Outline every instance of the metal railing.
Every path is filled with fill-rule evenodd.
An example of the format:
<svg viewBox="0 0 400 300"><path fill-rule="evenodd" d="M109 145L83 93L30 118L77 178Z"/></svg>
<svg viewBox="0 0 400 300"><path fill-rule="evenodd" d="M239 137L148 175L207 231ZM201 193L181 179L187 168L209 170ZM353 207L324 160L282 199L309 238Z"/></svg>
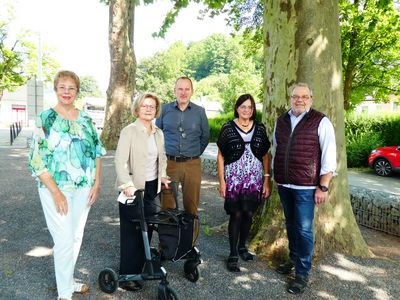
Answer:
<svg viewBox="0 0 400 300"><path fill-rule="evenodd" d="M20 121L18 122L16 122L11 125L10 126L10 145L12 145L14 141L17 137L21 131L22 129L22 122Z"/></svg>

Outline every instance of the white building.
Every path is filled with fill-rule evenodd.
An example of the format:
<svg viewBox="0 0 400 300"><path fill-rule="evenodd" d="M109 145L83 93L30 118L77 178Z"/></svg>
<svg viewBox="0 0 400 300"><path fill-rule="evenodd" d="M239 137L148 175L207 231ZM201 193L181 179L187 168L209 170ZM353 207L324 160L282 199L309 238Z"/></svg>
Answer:
<svg viewBox="0 0 400 300"><path fill-rule="evenodd" d="M207 97L202 96L198 99L196 99L190 100L193 102L198 105L203 107L205 109L207 117L209 118L213 118L221 114L222 112L222 104L216 101L211 101L206 98Z"/></svg>
<svg viewBox="0 0 400 300"><path fill-rule="evenodd" d="M34 79L30 80L26 85L20 87L14 92L5 91L0 102L0 126L8 126L16 122L22 122L23 126L33 126L36 118L36 115L43 110L43 83Z"/></svg>
<svg viewBox="0 0 400 300"><path fill-rule="evenodd" d="M366 99L357 105L355 109L356 113L360 114L362 113L366 113L373 114L383 112L400 112L400 105L396 103L396 99L394 96L390 97L390 101L386 103L376 103L372 97L366 97Z"/></svg>

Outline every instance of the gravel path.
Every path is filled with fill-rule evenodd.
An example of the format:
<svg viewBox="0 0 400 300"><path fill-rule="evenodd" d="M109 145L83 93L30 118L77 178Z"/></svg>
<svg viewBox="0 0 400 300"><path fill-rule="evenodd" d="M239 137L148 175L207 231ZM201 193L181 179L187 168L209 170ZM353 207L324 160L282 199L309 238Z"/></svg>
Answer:
<svg viewBox="0 0 400 300"><path fill-rule="evenodd" d="M238 274L229 273L224 266L229 250L227 237L223 234L206 235L204 229L224 223L227 219L222 207L222 200L218 196L216 178L205 175L203 179L200 213L202 227L199 240L199 246L204 264L200 265L201 277L197 283L192 283L183 278L183 262L166 262L164 265L167 270L171 288L175 289L181 299L210 299L309 299L399 299L400 291L400 257L395 254L383 259L363 259L334 254L319 261L313 271L309 288L300 296L292 296L285 292L286 279L269 268L267 262L260 261L241 263L242 272ZM56 287L51 253L52 241L47 229L38 197L35 183L27 169L27 149L0 149L0 204L0 299L56 299ZM80 256L77 265L76 277L90 284L91 290L87 295L76 295L73 299L157 299L157 282L146 282L143 290L135 293L118 290L110 295L100 292L96 277L105 266L117 270L119 253L119 227L116 193L113 188L115 177L112 152L103 161L103 178L101 196L90 212ZM392 248L400 249L400 238L392 237Z"/></svg>

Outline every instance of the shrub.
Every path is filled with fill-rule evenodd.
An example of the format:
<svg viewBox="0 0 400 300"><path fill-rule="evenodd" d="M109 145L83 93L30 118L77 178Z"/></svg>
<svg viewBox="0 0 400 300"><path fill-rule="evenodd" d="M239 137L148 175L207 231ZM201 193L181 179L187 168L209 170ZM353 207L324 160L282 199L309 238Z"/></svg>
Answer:
<svg viewBox="0 0 400 300"><path fill-rule="evenodd" d="M210 119L209 118L210 136L209 142L216 142L218 138L220 130L223 125L230 120L231 120L235 119L234 114L235 113L231 112L226 114L221 114L220 116ZM262 114L261 111L256 110L256 120L260 122L261 122L262 118Z"/></svg>
<svg viewBox="0 0 400 300"><path fill-rule="evenodd" d="M351 138L346 140L347 162L347 167L368 167L368 155L370 154L371 150L377 147L382 145L382 140L381 136L377 133L373 132L362 132L357 135L353 135Z"/></svg>
<svg viewBox="0 0 400 300"><path fill-rule="evenodd" d="M400 114L359 115L350 114L346 116L345 126L347 161L347 167L364 167L368 165L368 157L372 149L382 146L396 145L400 145Z"/></svg>

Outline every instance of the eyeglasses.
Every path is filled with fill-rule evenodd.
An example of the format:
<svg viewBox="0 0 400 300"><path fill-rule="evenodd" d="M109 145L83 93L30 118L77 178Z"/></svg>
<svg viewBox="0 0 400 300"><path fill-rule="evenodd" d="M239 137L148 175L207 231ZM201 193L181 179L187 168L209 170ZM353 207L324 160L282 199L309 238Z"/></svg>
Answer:
<svg viewBox="0 0 400 300"><path fill-rule="evenodd" d="M77 88L75 87L68 87L64 86L60 86L58 87L57 88L57 89L63 92L74 93L76 93L77 92Z"/></svg>
<svg viewBox="0 0 400 300"><path fill-rule="evenodd" d="M148 110L152 111L156 110L156 106L152 105L147 105L143 104L142 106L141 104L141 108L145 110Z"/></svg>
<svg viewBox="0 0 400 300"><path fill-rule="evenodd" d="M253 110L253 107L252 106L248 106L242 105L238 107L240 110Z"/></svg>
<svg viewBox="0 0 400 300"><path fill-rule="evenodd" d="M307 95L300 96L298 95L293 95L292 94L291 99L296 100L300 99L306 101L310 99L311 97Z"/></svg>
<svg viewBox="0 0 400 300"><path fill-rule="evenodd" d="M179 125L178 130L180 133L182 138L185 139L186 137L186 133L185 133L183 128L180 126Z"/></svg>

